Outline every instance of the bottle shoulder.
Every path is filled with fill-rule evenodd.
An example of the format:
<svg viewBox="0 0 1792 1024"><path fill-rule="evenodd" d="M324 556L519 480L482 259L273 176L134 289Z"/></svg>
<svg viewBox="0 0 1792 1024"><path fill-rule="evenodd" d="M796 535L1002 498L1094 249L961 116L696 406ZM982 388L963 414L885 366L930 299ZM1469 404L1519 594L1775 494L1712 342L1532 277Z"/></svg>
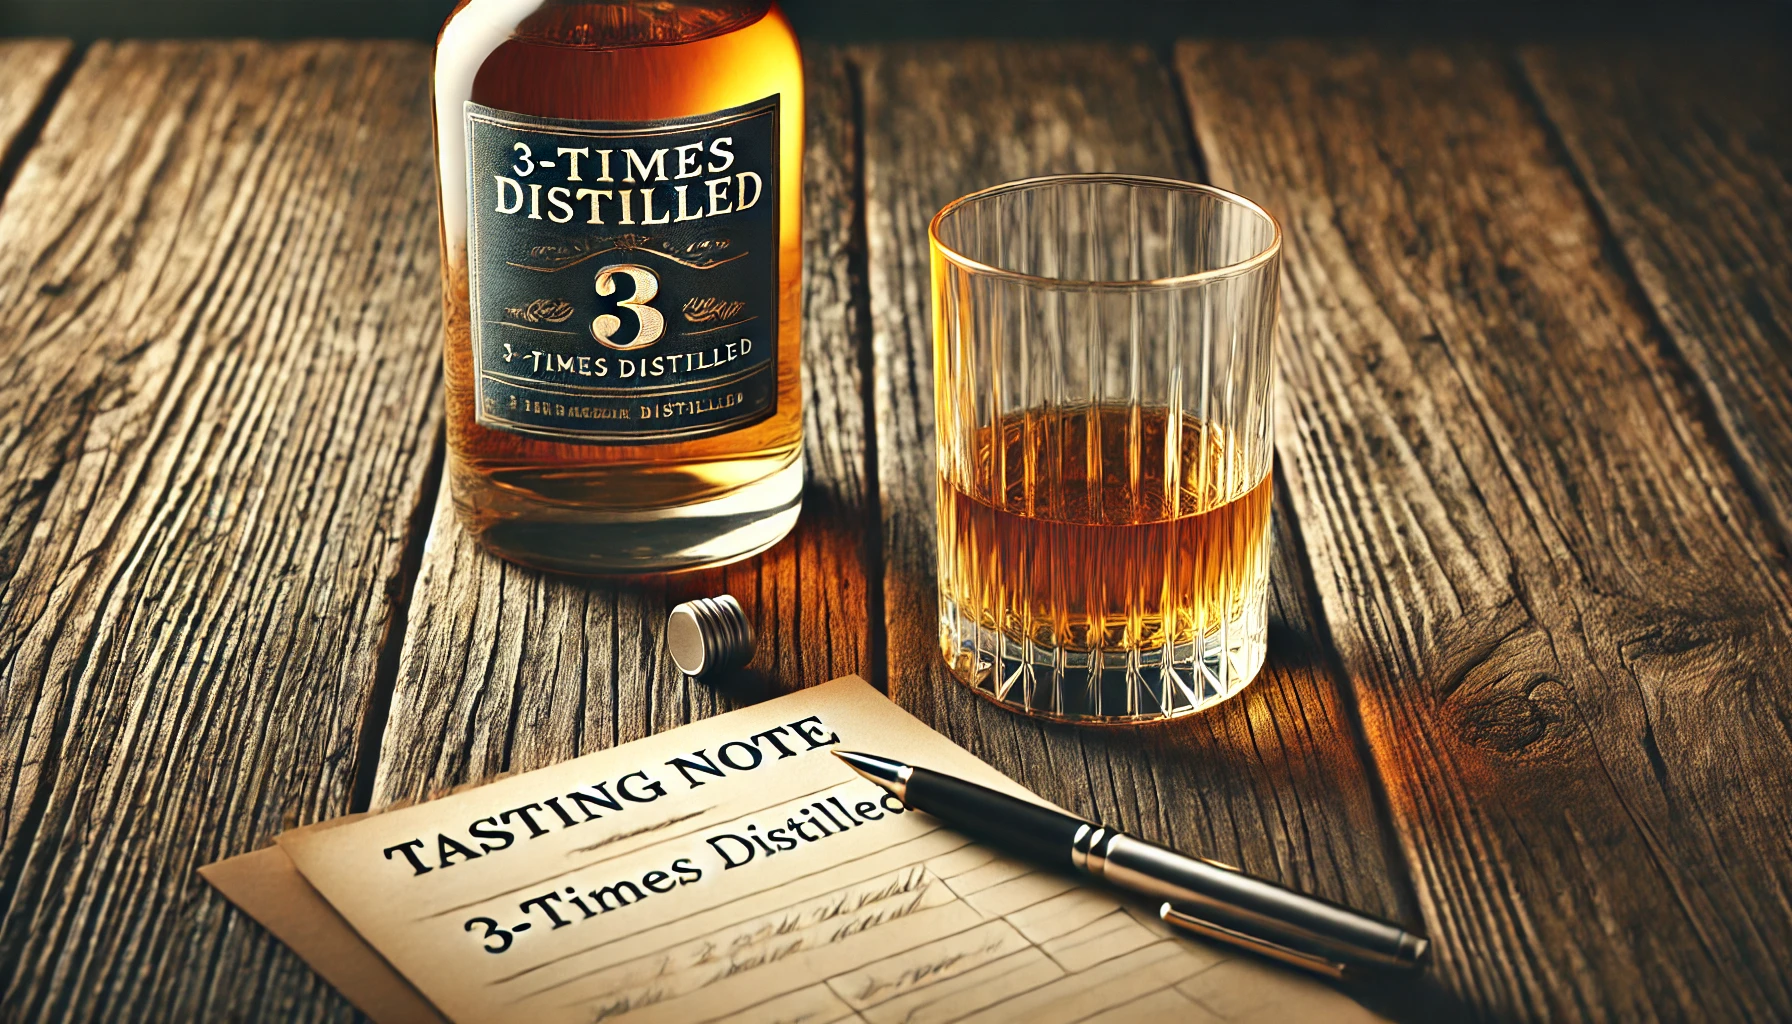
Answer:
<svg viewBox="0 0 1792 1024"><path fill-rule="evenodd" d="M677 47L750 29L763 22L790 35L788 23L773 0L668 0L644 5L635 0L462 0L445 21L437 40L437 50L491 50L506 42L579 50L620 50Z"/></svg>

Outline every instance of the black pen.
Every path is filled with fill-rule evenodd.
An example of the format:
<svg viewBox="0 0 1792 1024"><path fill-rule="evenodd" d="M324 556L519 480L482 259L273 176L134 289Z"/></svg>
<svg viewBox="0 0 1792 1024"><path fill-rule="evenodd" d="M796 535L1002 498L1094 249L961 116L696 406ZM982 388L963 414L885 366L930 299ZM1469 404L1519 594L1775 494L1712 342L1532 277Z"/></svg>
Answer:
<svg viewBox="0 0 1792 1024"><path fill-rule="evenodd" d="M911 807L935 817L962 833L1049 866L1073 868L1128 890L1163 900L1159 916L1170 925L1333 977L1365 969L1415 970L1426 956L1429 941L1394 924L1246 875L1228 866L1188 856L1105 827L959 779L878 756L834 750L837 757Z"/></svg>

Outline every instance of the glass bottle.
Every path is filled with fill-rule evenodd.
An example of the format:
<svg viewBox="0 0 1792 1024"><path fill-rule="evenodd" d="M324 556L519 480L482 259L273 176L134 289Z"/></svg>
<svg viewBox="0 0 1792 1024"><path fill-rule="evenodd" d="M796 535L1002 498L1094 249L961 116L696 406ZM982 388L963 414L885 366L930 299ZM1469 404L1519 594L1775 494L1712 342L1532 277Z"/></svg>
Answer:
<svg viewBox="0 0 1792 1024"><path fill-rule="evenodd" d="M670 571L724 563L765 550L789 532L800 511L803 476L800 371L802 80L799 48L784 16L770 0L462 0L441 30L436 51L434 99L443 253L448 474L457 513L483 544L507 560L559 571L598 574Z"/></svg>

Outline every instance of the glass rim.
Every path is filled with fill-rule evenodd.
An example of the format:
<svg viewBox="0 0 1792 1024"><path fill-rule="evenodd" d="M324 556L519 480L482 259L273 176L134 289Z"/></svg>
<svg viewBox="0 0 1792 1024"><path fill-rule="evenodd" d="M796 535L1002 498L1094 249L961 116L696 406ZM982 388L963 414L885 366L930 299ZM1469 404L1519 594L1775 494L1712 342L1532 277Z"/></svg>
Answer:
<svg viewBox="0 0 1792 1024"><path fill-rule="evenodd" d="M1255 201L1218 186L1165 177L1112 172L1043 175L1001 183L954 199L941 208L929 222L928 235L932 248L951 263L977 273L1045 287L1135 290L1179 287L1238 276L1260 269L1279 255L1284 235L1278 219ZM1047 186L1075 183L1097 183L1151 186L1167 190L1206 193L1228 203L1242 207L1266 219L1272 230L1270 241L1261 250L1240 261L1188 274L1154 278L1115 280L1092 280L1041 276L999 267L971 258L947 244L939 237L940 224L951 214L975 202L1005 194Z"/></svg>

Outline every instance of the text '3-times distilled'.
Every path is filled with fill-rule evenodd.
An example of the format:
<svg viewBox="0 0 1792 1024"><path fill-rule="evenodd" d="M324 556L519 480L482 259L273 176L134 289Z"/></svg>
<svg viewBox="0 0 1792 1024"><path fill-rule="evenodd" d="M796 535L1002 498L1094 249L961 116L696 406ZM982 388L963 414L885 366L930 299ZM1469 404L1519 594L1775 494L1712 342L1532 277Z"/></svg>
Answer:
<svg viewBox="0 0 1792 1024"><path fill-rule="evenodd" d="M435 116L443 237L448 470L455 507L469 529L500 556L537 567L584 573L657 572L719 564L765 550L789 532L799 514L803 473L800 374L800 223L803 98L799 48L782 14L771 2L644 0L463 0L442 29L435 60Z"/></svg>

